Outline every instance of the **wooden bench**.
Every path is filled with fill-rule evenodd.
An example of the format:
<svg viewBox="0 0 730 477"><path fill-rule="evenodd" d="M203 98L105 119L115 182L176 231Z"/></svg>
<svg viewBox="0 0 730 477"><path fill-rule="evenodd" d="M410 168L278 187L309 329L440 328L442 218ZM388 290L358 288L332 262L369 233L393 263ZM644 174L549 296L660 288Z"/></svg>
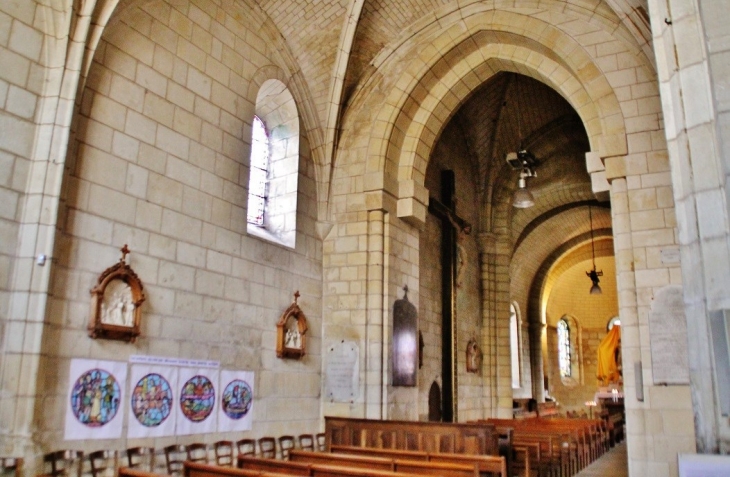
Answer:
<svg viewBox="0 0 730 477"><path fill-rule="evenodd" d="M136 469L128 467L120 467L117 472L118 477L170 477L166 474L161 474L143 471Z"/></svg>
<svg viewBox="0 0 730 477"><path fill-rule="evenodd" d="M405 472L358 467L351 467L346 464L341 465L331 462L327 464L312 464L300 462L266 459L244 456L239 456L238 465L244 470L264 472L260 475L270 476L274 473L281 475L293 475L317 477L415 477L422 474L409 473ZM222 474L209 474L205 475L189 476L192 477L222 477ZM237 477L231 474L225 474L229 477Z"/></svg>
<svg viewBox="0 0 730 477"><path fill-rule="evenodd" d="M504 457L446 453L429 453L417 451L405 451L393 449L380 449L346 446L333 445L331 448L331 454L361 456L367 456L379 458L390 458L396 462L407 460L409 461L439 463L464 464L472 466L476 466L479 475L497 475L503 477L507 477L507 470ZM403 470L403 467L396 467L396 470Z"/></svg>
<svg viewBox="0 0 730 477"><path fill-rule="evenodd" d="M277 472L267 472L252 470L246 470L225 466L221 466L205 464L189 461L184 461L183 473L184 477L285 477L292 474L279 473ZM145 475L124 476L120 475L120 477L153 477L157 474L142 473Z"/></svg>
<svg viewBox="0 0 730 477"><path fill-rule="evenodd" d="M377 420L334 417L329 416L324 418L327 445L340 445L418 451L486 455L498 455L498 437L493 425L481 423L451 423Z"/></svg>
<svg viewBox="0 0 730 477"><path fill-rule="evenodd" d="M570 476L584 468L603 454L610 447L610 439L606 425L601 420L581 419L550 418L552 419L529 419L525 420L491 419L479 421L496 425L499 433L504 428L509 427L513 429L515 446L522 445L532 442L540 442L540 461L532 461L540 476L549 475ZM536 457L533 451L531 456Z"/></svg>

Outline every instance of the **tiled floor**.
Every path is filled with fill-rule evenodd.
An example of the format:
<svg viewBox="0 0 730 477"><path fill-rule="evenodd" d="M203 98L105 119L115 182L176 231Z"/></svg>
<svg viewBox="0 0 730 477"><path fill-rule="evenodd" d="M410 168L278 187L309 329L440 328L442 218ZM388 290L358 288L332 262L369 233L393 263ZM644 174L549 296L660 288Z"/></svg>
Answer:
<svg viewBox="0 0 730 477"><path fill-rule="evenodd" d="M626 441L623 441L593 463L574 476L577 477L628 477Z"/></svg>

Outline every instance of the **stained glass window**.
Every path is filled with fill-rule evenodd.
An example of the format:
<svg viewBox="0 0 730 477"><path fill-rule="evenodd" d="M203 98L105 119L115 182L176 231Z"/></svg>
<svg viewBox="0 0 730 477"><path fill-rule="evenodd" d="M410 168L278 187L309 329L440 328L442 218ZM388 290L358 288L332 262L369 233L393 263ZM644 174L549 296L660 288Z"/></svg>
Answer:
<svg viewBox="0 0 730 477"><path fill-rule="evenodd" d="M269 137L264 123L258 116L254 116L252 135L248 200L248 208L247 221L251 224L262 227L264 226L264 216L266 204L267 192L267 184L270 153Z"/></svg>
<svg viewBox="0 0 730 477"><path fill-rule="evenodd" d="M570 335L570 328L567 321L565 319L561 319L558 323L557 327L558 343L558 353L560 373L561 377L571 377L571 358Z"/></svg>

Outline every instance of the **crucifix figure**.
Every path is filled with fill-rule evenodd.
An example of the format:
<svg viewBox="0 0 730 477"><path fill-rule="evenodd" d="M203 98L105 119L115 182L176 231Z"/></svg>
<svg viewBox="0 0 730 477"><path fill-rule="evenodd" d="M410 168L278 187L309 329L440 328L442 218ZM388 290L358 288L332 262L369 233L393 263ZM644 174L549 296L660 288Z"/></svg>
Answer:
<svg viewBox="0 0 730 477"><path fill-rule="evenodd" d="M456 408L457 376L455 370L457 360L456 337L456 288L460 286L467 259L466 250L462 242L471 231L471 225L456 214L455 183L455 176L452 170L441 171L441 183L440 200L431 197L429 201L429 212L441 221L442 309L442 386L443 422L455 422L457 418Z"/></svg>

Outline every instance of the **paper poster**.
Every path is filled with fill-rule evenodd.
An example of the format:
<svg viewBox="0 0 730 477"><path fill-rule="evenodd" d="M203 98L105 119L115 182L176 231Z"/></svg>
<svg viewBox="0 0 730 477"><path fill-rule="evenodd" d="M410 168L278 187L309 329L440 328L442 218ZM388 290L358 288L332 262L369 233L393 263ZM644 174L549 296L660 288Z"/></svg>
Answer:
<svg viewBox="0 0 730 477"><path fill-rule="evenodd" d="M218 432L246 431L252 429L254 386L254 372L221 370L220 375L220 392L218 412Z"/></svg>
<svg viewBox="0 0 730 477"><path fill-rule="evenodd" d="M174 367L158 366L142 364L136 364L131 366L130 377L130 389L128 421L128 438L158 437L175 435L175 428L177 413L173 410L177 402L178 378L178 368Z"/></svg>
<svg viewBox="0 0 730 477"><path fill-rule="evenodd" d="M219 370L207 368L178 368L178 403L176 407L177 416L176 435L215 433L217 429L217 416L215 410L218 398L217 386L219 381Z"/></svg>
<svg viewBox="0 0 730 477"><path fill-rule="evenodd" d="M66 414L64 439L69 440L94 439L109 439L118 438L122 435L124 391L126 385L127 369L127 363L123 362L77 359L72 359L70 365L68 399L68 405Z"/></svg>

